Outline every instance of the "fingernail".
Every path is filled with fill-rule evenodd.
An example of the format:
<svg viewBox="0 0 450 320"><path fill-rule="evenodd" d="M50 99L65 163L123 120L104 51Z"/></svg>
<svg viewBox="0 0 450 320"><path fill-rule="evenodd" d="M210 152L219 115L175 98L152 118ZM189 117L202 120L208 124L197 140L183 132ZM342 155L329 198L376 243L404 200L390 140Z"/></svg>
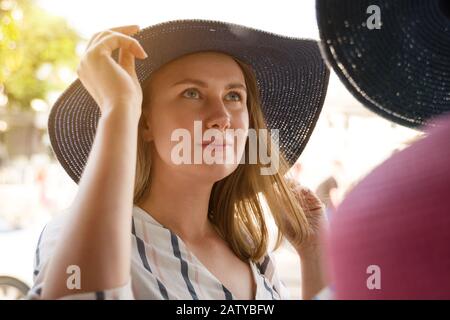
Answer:
<svg viewBox="0 0 450 320"><path fill-rule="evenodd" d="M131 34L134 35L140 31L140 26L137 25L133 26L137 29Z"/></svg>

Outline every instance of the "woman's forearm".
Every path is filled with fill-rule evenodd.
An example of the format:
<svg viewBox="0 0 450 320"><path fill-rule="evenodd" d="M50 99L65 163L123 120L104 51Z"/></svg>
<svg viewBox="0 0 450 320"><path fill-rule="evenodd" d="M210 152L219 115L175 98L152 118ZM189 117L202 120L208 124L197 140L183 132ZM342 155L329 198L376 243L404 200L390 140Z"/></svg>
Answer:
<svg viewBox="0 0 450 320"><path fill-rule="evenodd" d="M324 262L322 254L322 250L318 249L313 249L306 253L299 254L301 263L302 285L302 297L305 301L311 299L318 294L321 290L327 286L327 281L325 273Z"/></svg>
<svg viewBox="0 0 450 320"><path fill-rule="evenodd" d="M79 184L79 189L75 199L70 208L70 216L63 227L59 236L59 241L51 258L46 272L42 295L43 299L55 299L65 295L77 293L101 290L122 286L129 280L131 247L131 221L136 161L138 118L122 106L102 115L99 121L91 152ZM80 270L80 289L71 289L67 287L67 280L69 276L66 269L72 265L78 266Z"/></svg>

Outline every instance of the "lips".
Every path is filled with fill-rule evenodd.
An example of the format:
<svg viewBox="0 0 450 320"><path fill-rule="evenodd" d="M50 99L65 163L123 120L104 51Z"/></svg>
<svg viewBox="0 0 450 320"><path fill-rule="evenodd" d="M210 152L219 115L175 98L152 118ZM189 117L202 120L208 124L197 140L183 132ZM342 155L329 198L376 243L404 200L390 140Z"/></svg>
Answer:
<svg viewBox="0 0 450 320"><path fill-rule="evenodd" d="M216 140L212 139L214 140L209 140L203 141L201 145L204 147L211 145L213 147L224 147L231 146L232 144L231 142L225 139L222 139L222 142L213 142Z"/></svg>
<svg viewBox="0 0 450 320"><path fill-rule="evenodd" d="M205 147L210 145L214 147L222 147L231 146L231 144L229 143L225 143L219 144L212 142L205 142L201 144L203 145L201 146Z"/></svg>

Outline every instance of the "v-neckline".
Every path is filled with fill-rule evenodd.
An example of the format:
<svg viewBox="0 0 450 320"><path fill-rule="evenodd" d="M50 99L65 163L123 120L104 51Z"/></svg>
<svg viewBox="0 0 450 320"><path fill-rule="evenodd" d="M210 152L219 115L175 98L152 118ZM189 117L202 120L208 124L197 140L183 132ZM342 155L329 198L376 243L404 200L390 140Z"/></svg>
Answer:
<svg viewBox="0 0 450 320"><path fill-rule="evenodd" d="M147 219L146 220L163 228L166 229L176 237L179 243L181 243L184 248L191 256L201 268L203 268L205 272L209 274L215 281L229 292L231 293L233 300L236 300L236 295L230 290L206 267L188 247L182 238L174 232L162 224L158 221L149 213L147 211L136 205L135 205ZM257 276L257 268L254 262L249 258L248 262L250 266L252 277L254 284L255 289L255 293L252 300L256 300L258 296L259 290L259 284Z"/></svg>
<svg viewBox="0 0 450 320"><path fill-rule="evenodd" d="M237 300L237 296L230 290L218 279L216 275L211 272L194 253L192 250L190 250L186 244L180 236L179 236L174 232L167 228L169 231L177 237L179 243L181 243L186 251L187 251L200 267L204 269L204 271L210 275L217 283L224 287L227 291L231 293L233 300ZM252 300L256 300L256 299L258 295L259 287L257 279L255 272L256 271L256 267L253 262L249 259L248 262L250 266L252 277L252 281L254 282L255 292L254 296L253 296ZM243 299L238 299L241 300Z"/></svg>

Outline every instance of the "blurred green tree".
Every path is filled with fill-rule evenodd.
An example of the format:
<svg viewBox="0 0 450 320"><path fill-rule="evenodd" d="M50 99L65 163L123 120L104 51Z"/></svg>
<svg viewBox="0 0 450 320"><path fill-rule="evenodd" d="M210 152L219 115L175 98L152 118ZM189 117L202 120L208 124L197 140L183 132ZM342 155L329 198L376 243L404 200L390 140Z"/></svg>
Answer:
<svg viewBox="0 0 450 320"><path fill-rule="evenodd" d="M75 71L78 59L76 51L76 47L80 39L79 35L69 26L63 18L53 16L46 12L31 0L0 0L0 98L6 96L8 109L13 108L28 110L33 99L46 99L49 92L62 90L68 85L64 79L64 69Z"/></svg>

